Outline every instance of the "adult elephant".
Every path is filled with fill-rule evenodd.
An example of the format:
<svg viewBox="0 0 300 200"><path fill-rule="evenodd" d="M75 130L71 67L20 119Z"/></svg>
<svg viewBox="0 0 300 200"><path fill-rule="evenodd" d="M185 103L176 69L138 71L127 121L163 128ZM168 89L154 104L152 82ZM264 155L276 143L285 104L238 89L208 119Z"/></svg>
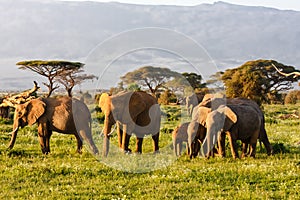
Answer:
<svg viewBox="0 0 300 200"><path fill-rule="evenodd" d="M273 154L273 150L272 146L269 141L266 131L265 126L265 119L264 114L257 103L252 100L243 98L215 98L210 94L211 95L206 95L203 99L203 101L198 105L210 108L213 110L217 109L219 106L229 104L244 105L248 105L254 109L257 113L259 116L261 126L260 128L259 137L259 141L261 141L264 145L266 149L268 155L272 155Z"/></svg>
<svg viewBox="0 0 300 200"><path fill-rule="evenodd" d="M99 102L99 106L105 114L104 127L103 155L106 156L108 155L109 147L109 139L112 125L114 125L117 121L118 133L118 139L119 147L126 152L132 151L128 148L130 138L132 133L136 134L137 139L136 146L136 152L142 153L142 144L144 136L148 134L152 135L154 150L156 153L159 149L159 136L161 117L161 112L160 107L155 98L149 94L140 91L138 92L123 92L119 94L111 96L105 93L101 95Z"/></svg>
<svg viewBox="0 0 300 200"><path fill-rule="evenodd" d="M256 149L256 145L261 125L261 120L259 115L255 109L252 106L243 104L228 104L225 106L221 105L216 109L211 111L208 115L206 120L207 130L205 154L209 157L214 144L214 140L218 140L219 150L219 154L223 157L225 157L225 134L229 135L229 140L232 154L233 158L238 158L238 149L236 141L241 140L243 144L242 157L247 155L248 144L250 144L250 157L255 157Z"/></svg>
<svg viewBox="0 0 300 200"><path fill-rule="evenodd" d="M88 143L94 154L98 154L98 150L94 143L92 136L91 129L91 116L89 111L86 105L82 102L76 99L73 99L69 97L63 97L59 98L40 98L31 100L23 104L16 105L15 110L12 137L8 148L12 149L15 143L18 131L20 127L22 128L27 125L32 125L36 123L38 124L38 134L39 140L41 147L42 152L46 154L50 153L50 138L53 131L66 134L71 134L75 135L77 142L77 152L81 153L83 140L84 140Z"/></svg>
<svg viewBox="0 0 300 200"><path fill-rule="evenodd" d="M186 97L186 107L189 115L191 115L195 106L197 106L202 100L204 96L203 94L199 93L194 93L191 95Z"/></svg>

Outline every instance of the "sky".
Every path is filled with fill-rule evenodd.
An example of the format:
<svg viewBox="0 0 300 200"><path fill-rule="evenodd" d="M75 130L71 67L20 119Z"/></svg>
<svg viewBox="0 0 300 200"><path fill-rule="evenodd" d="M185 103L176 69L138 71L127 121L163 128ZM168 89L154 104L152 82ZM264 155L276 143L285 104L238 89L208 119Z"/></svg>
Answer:
<svg viewBox="0 0 300 200"><path fill-rule="evenodd" d="M300 11L300 1L298 0L221 0L228 3L229 3L241 5L254 6L262 6L275 8L283 10L295 10ZM123 3L139 4L158 5L180 5L191 6L200 4L205 3L213 3L217 1L215 0L114 0L112 1ZM91 1L106 2L110 2L113 0L89 0ZM84 1L82 0L62 0L65 1Z"/></svg>

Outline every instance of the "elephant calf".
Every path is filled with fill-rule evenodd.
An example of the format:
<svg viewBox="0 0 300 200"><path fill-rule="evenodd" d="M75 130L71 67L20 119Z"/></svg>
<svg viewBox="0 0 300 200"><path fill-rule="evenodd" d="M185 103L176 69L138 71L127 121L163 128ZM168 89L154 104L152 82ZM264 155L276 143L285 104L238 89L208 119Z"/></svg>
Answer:
<svg viewBox="0 0 300 200"><path fill-rule="evenodd" d="M10 143L8 148L13 148L16 138L19 127L23 128L24 126L29 125L38 124L38 132L39 140L43 154L48 154L50 151L50 138L53 131L66 134L74 134L77 140L77 150L80 154L82 147L82 141L83 139L88 143L94 154L98 154L98 150L93 141L91 131L91 116L89 111L86 105L82 102L76 99L73 99L69 97L63 97L59 98L44 98L34 99L23 104L17 105L15 111L14 118L13 131Z"/></svg>
<svg viewBox="0 0 300 200"><path fill-rule="evenodd" d="M189 123L187 122L188 123L184 123L176 127L172 133L173 146L175 155L178 156L180 156L181 155L182 145L183 142L188 142L188 137L187 130ZM189 154L188 149L188 147L186 147L187 151L187 154Z"/></svg>

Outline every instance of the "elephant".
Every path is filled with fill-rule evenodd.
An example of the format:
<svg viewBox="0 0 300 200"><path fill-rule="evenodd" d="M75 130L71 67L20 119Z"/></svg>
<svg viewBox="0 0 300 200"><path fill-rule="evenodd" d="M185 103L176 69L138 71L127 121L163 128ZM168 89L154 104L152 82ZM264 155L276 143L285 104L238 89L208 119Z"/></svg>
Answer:
<svg viewBox="0 0 300 200"><path fill-rule="evenodd" d="M112 125L117 123L118 143L119 147L125 152L132 152L128 147L130 138L132 133L136 134L137 139L136 144L136 153L142 153L142 144L144 136L148 134L152 134L154 152L159 152L159 136L161 117L161 112L159 104L157 102L156 98L145 92L141 91L137 91L135 92L122 92L118 94L111 96L105 93L102 94L99 101L99 106L105 115L104 124L104 129L103 156L107 157L109 150L109 143L110 133Z"/></svg>
<svg viewBox="0 0 300 200"><path fill-rule="evenodd" d="M198 154L200 150L200 146L203 142L206 136L206 127L196 121L191 121L188 125L187 131L188 137L189 154L190 158L195 158Z"/></svg>
<svg viewBox="0 0 300 200"><path fill-rule="evenodd" d="M213 141L218 137L219 154L223 157L225 157L225 134L229 135L229 140L232 154L233 158L238 158L238 150L236 141L241 140L243 144L242 157L247 155L248 144L250 144L250 157L255 157L256 149L256 145L260 130L261 126L261 120L259 115L255 109L252 106L244 104L227 104L226 106L222 105L216 109L211 111L208 115L206 121L207 128L206 147L205 153L208 158L211 153L210 149L212 149Z"/></svg>
<svg viewBox="0 0 300 200"><path fill-rule="evenodd" d="M191 140L193 144L193 154L195 158L200 149L200 145L199 141L203 141L206 135L206 131L205 127L198 123L193 121L191 122L187 122L180 125L176 127L172 133L172 138L173 142L174 152L176 156L180 156L181 154L182 147L182 143L185 142L187 143L187 148L186 146L187 151L187 155L190 155L190 149L188 145L188 132L191 132L189 133L194 134L189 138L193 138L193 141ZM193 123L197 123L198 126L192 126L196 128L195 129L188 131L188 127L191 127L190 124L195 124Z"/></svg>
<svg viewBox="0 0 300 200"><path fill-rule="evenodd" d="M188 114L191 115L195 106L197 106L202 100L204 96L203 94L199 93L194 93L191 95L186 97L186 106Z"/></svg>
<svg viewBox="0 0 300 200"><path fill-rule="evenodd" d="M272 146L269 141L266 131L265 126L265 119L264 114L258 104L252 100L243 98L214 98L213 95L209 94L204 97L202 102L198 104L200 105L198 106L202 106L210 108L213 110L217 109L220 105L233 104L239 104L248 105L254 108L254 110L258 113L260 120L261 127L260 128L259 139L264 145L266 149L268 155L272 155L273 154L273 150Z"/></svg>
<svg viewBox="0 0 300 200"><path fill-rule="evenodd" d="M74 134L77 140L77 152L81 154L83 142L84 139L88 143L94 154L98 154L98 150L93 140L91 130L91 116L89 111L86 105L82 102L76 99L68 97L61 97L59 98L43 98L33 99L27 102L22 104L16 105L15 110L12 136L10 141L9 148L12 149L15 143L17 135L18 129L28 125L30 126L36 123L38 124L38 135L41 148L44 155L50 153L50 138L53 131L65 134Z"/></svg>

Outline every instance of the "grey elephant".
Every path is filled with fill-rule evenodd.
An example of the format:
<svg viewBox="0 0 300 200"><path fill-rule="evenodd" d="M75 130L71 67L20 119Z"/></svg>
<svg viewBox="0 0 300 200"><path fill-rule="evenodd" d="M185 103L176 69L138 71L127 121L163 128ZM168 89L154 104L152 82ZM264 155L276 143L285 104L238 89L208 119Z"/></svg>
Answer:
<svg viewBox="0 0 300 200"><path fill-rule="evenodd" d="M105 114L104 129L103 156L107 157L109 150L109 141L112 124L113 125L117 123L117 127L119 147L125 152L132 152L128 147L130 138L133 132L137 136L136 147L136 152L142 153L142 147L143 139L145 135L152 135L154 152L159 152L159 136L161 117L161 112L160 107L157 102L156 98L145 92L140 91L138 92L124 92L111 96L105 93L101 95L99 102L99 106Z"/></svg>
<svg viewBox="0 0 300 200"><path fill-rule="evenodd" d="M191 95L186 97L186 106L188 114L191 115L195 106L197 106L202 100L204 96L204 94L199 93L195 93Z"/></svg>
<svg viewBox="0 0 300 200"><path fill-rule="evenodd" d="M265 119L263 111L262 111L257 103L249 99L241 98L214 98L214 96L210 94L205 96L200 104L199 102L199 106L202 106L210 108L213 110L217 108L221 105L232 104L239 104L248 105L252 107L258 114L259 115L260 123L259 141L261 141L264 145L266 149L268 155L272 155L273 154L273 150L272 146L269 141L266 131L265 126Z"/></svg>
<svg viewBox="0 0 300 200"><path fill-rule="evenodd" d="M180 156L181 154L183 141L187 143L188 139L187 129L188 127L189 121L178 126L174 129L172 133L172 137L174 153L176 156ZM188 146L187 148L187 155L188 153Z"/></svg>
<svg viewBox="0 0 300 200"><path fill-rule="evenodd" d="M189 153L190 158L193 158L197 156L199 152L201 146L206 136L206 130L207 132L206 125L206 120L207 116L211 111L213 109L198 105L194 108L192 115L192 121L189 123L187 131L188 135L188 139ZM215 148L213 148L213 152L214 154L218 154L218 150Z"/></svg>
<svg viewBox="0 0 300 200"><path fill-rule="evenodd" d="M242 157L247 156L247 148L250 143L250 157L255 157L256 151L256 145L260 130L261 124L261 120L259 115L255 109L252 106L243 104L227 104L226 106L222 105L216 109L211 111L208 115L206 121L207 129L207 133L206 142L204 152L208 158L211 154L211 150L213 147L214 141L218 140L219 150L219 154L225 158L225 134L229 136L229 140L232 154L233 158L238 158L238 147L236 141L241 140L243 144Z"/></svg>
<svg viewBox="0 0 300 200"><path fill-rule="evenodd" d="M12 149L15 143L17 135L18 129L28 125L38 124L38 135L41 148L42 152L46 154L50 153L50 138L53 131L66 134L71 134L75 135L77 142L77 151L81 153L83 141L84 140L88 143L94 154L98 154L98 150L94 142L92 137L91 126L91 116L89 111L86 105L82 102L76 99L73 99L69 97L63 97L61 98L40 98L31 100L23 104L16 105L14 117L13 130L9 148Z"/></svg>
<svg viewBox="0 0 300 200"><path fill-rule="evenodd" d="M200 150L201 145L203 142L206 136L206 127L196 121L191 121L189 124L187 129L188 137L189 154L190 158L195 158L198 154Z"/></svg>

